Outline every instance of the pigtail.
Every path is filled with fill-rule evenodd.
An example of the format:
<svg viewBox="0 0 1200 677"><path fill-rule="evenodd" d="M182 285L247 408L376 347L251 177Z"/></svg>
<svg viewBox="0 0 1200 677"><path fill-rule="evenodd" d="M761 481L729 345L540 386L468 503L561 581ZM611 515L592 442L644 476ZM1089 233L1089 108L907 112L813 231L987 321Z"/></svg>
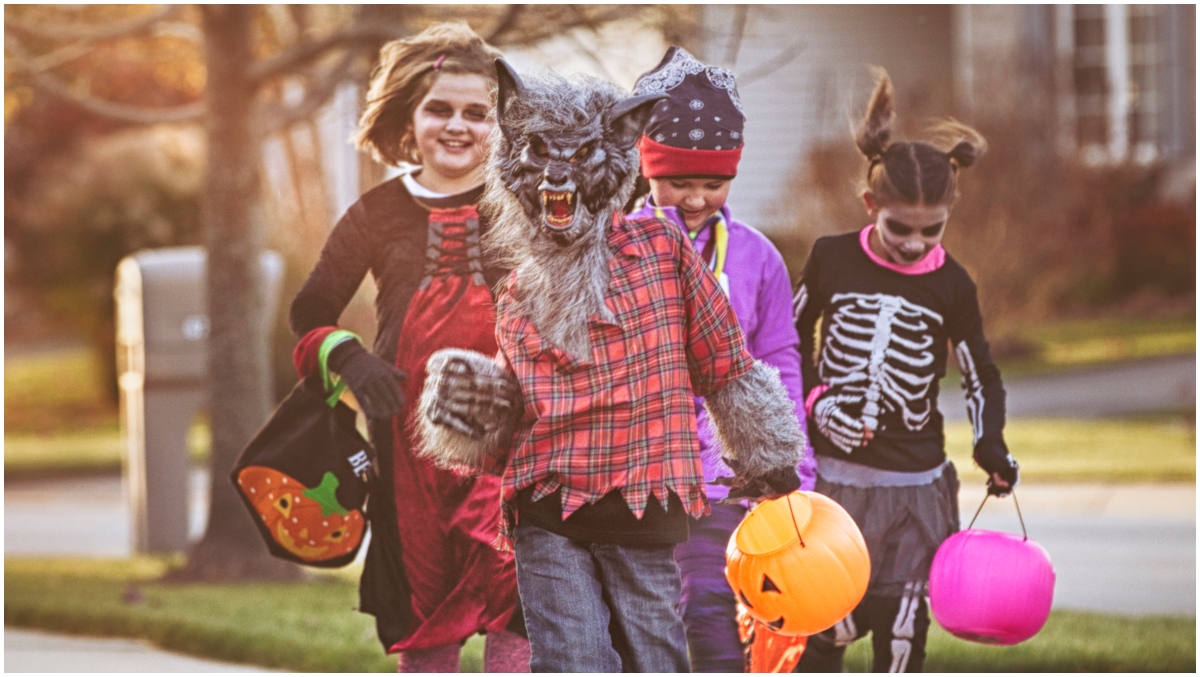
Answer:
<svg viewBox="0 0 1200 677"><path fill-rule="evenodd" d="M890 142L893 113L892 104L894 93L892 84L885 70L881 68L874 68L873 71L878 79L865 116L856 129L854 134L855 142L860 151L870 160L881 157L886 150Z"/></svg>
<svg viewBox="0 0 1200 677"><path fill-rule="evenodd" d="M945 153L946 157L951 161L956 168L966 168L971 166L983 156L987 150L987 143L983 136L973 128L951 118L947 118L933 125L928 131L934 144L942 148L949 148Z"/></svg>

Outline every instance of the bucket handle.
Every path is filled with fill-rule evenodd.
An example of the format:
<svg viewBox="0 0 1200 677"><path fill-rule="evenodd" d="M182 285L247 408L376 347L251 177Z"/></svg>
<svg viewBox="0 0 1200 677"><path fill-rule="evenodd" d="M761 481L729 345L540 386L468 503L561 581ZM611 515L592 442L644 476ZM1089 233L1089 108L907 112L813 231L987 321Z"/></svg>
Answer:
<svg viewBox="0 0 1200 677"><path fill-rule="evenodd" d="M1028 537L1026 529L1014 489L1012 489L1010 493L1012 495L1022 529L1023 539L1027 542ZM984 498L967 528L971 529L987 500L992 495L986 492Z"/></svg>

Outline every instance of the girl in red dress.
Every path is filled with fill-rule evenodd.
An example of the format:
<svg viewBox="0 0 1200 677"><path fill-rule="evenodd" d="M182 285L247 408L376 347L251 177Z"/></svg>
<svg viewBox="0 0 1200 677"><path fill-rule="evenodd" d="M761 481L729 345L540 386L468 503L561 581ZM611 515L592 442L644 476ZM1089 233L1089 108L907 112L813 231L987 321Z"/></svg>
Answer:
<svg viewBox="0 0 1200 677"><path fill-rule="evenodd" d="M360 585L361 610L376 617L379 638L388 652L398 652L400 672L457 672L461 643L479 631L487 634L484 669L488 672L528 672L528 645L518 609L513 557L492 547L499 517L499 478L473 478L438 469L414 455L410 419L425 377L425 361L434 350L453 347L496 353L493 285L508 273L485 265L478 245L489 224L478 215L487 137L493 124L490 103L499 53L463 24L443 24L383 46L356 141L386 165L406 163L419 166L366 192L335 225L316 266L291 306L291 327L301 340L300 351L317 351L369 270L376 282L378 333L372 352L352 339L338 344L329 355L329 367L344 379L366 415L385 496L373 495L372 536ZM380 510L379 501L391 501L396 511Z"/></svg>

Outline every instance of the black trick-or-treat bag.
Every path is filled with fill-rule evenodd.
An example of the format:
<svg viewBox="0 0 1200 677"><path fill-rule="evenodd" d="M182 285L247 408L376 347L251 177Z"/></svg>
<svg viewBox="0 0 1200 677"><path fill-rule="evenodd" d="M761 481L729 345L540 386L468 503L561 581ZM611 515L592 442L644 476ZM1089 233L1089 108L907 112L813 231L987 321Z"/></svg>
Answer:
<svg viewBox="0 0 1200 677"><path fill-rule="evenodd" d="M374 452L355 426L355 411L339 400L346 384L332 380L325 362L329 352L339 341L358 339L348 332L332 332L320 345L320 371L303 378L278 407L235 462L231 478L273 556L301 564L319 567L341 567L353 561L363 541L366 528L365 509Z"/></svg>

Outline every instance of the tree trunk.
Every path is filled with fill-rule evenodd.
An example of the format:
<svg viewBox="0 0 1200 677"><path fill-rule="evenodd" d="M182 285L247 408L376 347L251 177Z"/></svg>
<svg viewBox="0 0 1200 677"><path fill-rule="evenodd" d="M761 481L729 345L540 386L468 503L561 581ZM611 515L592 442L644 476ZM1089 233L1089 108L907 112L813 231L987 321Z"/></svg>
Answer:
<svg viewBox="0 0 1200 677"><path fill-rule="evenodd" d="M176 580L204 580L290 579L302 576L298 567L271 557L228 477L236 457L270 415L272 400L268 335L272 323L265 321L265 287L258 268L265 236L259 192L260 176L261 132L255 106L255 85L247 78L246 67L252 63L251 38L253 7L244 5L203 5L202 10L205 43L208 152L203 202L208 258L207 288L210 323L209 350L209 408L212 431L210 509L206 534L190 553L186 567L170 577Z"/></svg>

